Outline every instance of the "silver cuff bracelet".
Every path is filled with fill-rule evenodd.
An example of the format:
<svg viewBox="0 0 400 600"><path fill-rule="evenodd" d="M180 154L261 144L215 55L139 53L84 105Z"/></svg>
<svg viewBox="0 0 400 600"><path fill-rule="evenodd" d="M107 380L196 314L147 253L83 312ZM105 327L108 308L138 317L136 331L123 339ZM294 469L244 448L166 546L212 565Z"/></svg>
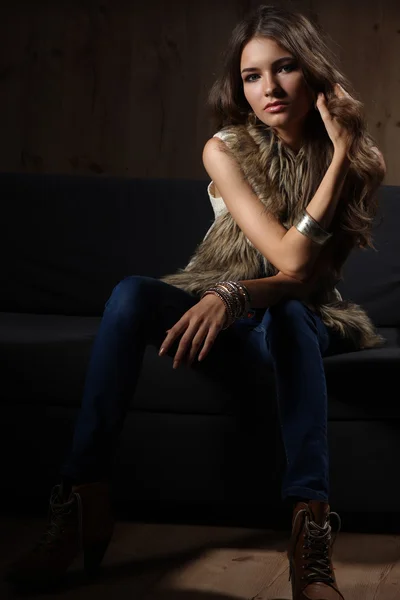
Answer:
<svg viewBox="0 0 400 600"><path fill-rule="evenodd" d="M304 209L297 220L294 225L299 232L308 237L317 244L322 245L324 244L331 238L332 234L324 230L319 224L319 223L312 218L305 209Z"/></svg>

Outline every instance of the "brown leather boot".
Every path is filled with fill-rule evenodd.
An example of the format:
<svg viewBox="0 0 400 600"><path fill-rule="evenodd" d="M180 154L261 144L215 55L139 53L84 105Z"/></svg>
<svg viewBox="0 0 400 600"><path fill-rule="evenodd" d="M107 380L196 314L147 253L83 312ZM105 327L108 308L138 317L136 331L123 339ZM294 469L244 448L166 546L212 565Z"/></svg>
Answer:
<svg viewBox="0 0 400 600"><path fill-rule="evenodd" d="M344 600L343 596L338 589L331 558L333 544L341 526L341 520L337 513L330 512L329 503L312 500L308 502L298 502L293 510L292 533L288 548L289 566L293 600ZM332 542L331 535L330 515L335 515L339 521L339 528Z"/></svg>
<svg viewBox="0 0 400 600"><path fill-rule="evenodd" d="M14 583L24 585L51 585L60 580L75 559L83 551L84 559L84 567L86 572L92 573L99 567L111 539L114 525L112 516L109 489L108 485L103 482L95 482L74 487L67 500L63 496L62 485L54 486L51 493L49 509L47 530L43 533L33 549L9 566L5 576L7 580Z"/></svg>

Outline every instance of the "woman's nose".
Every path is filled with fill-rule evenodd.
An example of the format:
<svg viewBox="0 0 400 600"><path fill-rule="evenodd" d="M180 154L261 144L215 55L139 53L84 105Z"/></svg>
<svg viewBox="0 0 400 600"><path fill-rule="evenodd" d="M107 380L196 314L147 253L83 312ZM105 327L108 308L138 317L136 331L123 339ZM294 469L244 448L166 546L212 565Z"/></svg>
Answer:
<svg viewBox="0 0 400 600"><path fill-rule="evenodd" d="M265 91L265 95L268 96L274 96L279 87L275 79L272 75L267 75L266 78Z"/></svg>

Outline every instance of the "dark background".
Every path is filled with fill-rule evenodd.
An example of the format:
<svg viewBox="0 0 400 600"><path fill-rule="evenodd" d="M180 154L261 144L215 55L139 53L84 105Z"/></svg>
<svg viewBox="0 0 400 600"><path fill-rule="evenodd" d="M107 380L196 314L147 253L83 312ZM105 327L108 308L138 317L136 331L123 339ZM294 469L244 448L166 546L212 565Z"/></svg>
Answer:
<svg viewBox="0 0 400 600"><path fill-rule="evenodd" d="M122 175L145 178L207 178L201 159L203 144L213 134L206 114L205 101L218 69L221 54L235 25L247 11L264 2L245 0L154 0L147 2L136 0L3 0L0 15L0 171ZM364 102L370 130L386 159L387 173L385 184L400 185L400 0L296 0L292 2L272 3L295 7L317 20L331 37L330 44L338 55L344 72L352 82L359 98Z"/></svg>

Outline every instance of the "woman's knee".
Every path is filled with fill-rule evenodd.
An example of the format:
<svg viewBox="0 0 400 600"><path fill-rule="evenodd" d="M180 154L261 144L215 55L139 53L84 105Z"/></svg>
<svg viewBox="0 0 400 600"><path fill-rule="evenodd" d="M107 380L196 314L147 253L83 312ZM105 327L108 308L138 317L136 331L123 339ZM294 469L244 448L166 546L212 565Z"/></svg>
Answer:
<svg viewBox="0 0 400 600"><path fill-rule="evenodd" d="M306 336L309 336L310 332L314 336L318 336L318 329L317 316L304 304L300 301L295 299L288 299L277 304L270 308L270 316L269 325L267 329L267 333L270 338L274 337L274 339L285 340Z"/></svg>
<svg viewBox="0 0 400 600"><path fill-rule="evenodd" d="M150 290L155 280L154 278L144 276L132 275L126 277L115 286L110 296L105 305L105 308L113 310L123 315L129 313L140 306L145 306L149 302L144 302L145 298L149 296Z"/></svg>
<svg viewBox="0 0 400 600"><path fill-rule="evenodd" d="M288 321L295 321L304 319L304 317L308 316L308 310L306 306L300 301L295 299L287 299L281 301L275 305L271 306L269 310L273 321L279 320Z"/></svg>

